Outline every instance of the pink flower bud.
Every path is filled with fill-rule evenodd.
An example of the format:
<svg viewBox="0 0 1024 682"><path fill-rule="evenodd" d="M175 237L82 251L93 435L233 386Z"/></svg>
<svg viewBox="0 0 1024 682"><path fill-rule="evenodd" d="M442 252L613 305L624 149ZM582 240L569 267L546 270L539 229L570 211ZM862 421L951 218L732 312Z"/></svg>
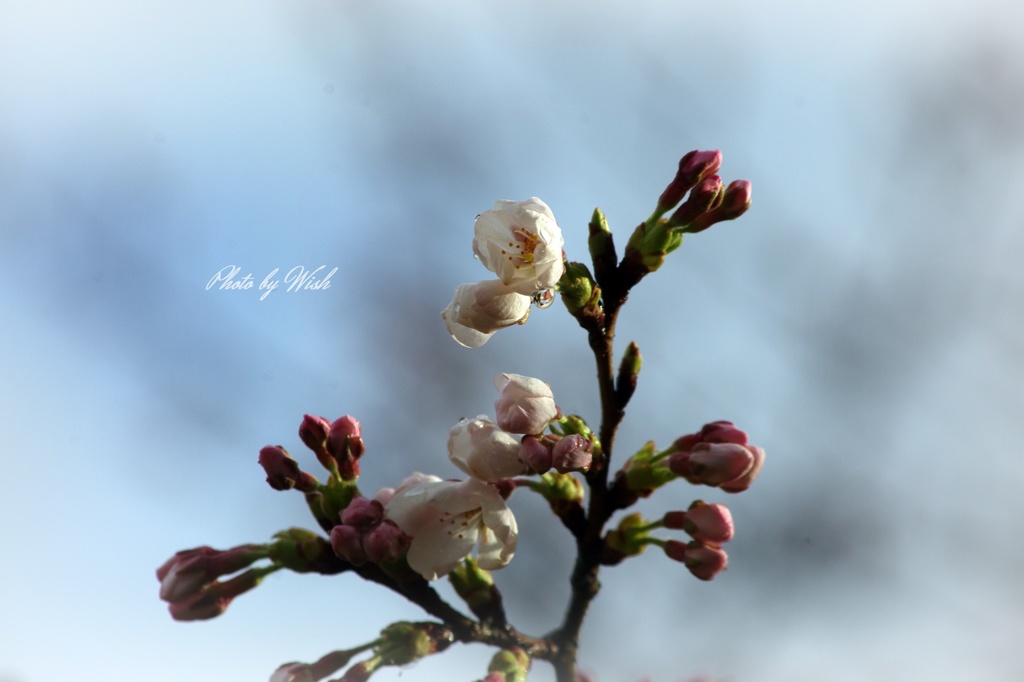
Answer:
<svg viewBox="0 0 1024 682"><path fill-rule="evenodd" d="M727 568L728 558L724 550L718 547L705 545L696 541L685 543L673 540L665 542L664 550L667 556L674 560L682 562L695 577L702 580L711 580Z"/></svg>
<svg viewBox="0 0 1024 682"><path fill-rule="evenodd" d="M691 452L698 443L734 443L745 446L749 440L747 434L734 426L732 422L722 420L709 423L704 425L699 432L683 436L677 439L672 446L675 451L686 452Z"/></svg>
<svg viewBox="0 0 1024 682"><path fill-rule="evenodd" d="M753 464L746 473L734 480L720 486L723 491L733 493L741 492L748 489L763 467L765 453L762 448L755 446L747 446L753 455L754 460Z"/></svg>
<svg viewBox="0 0 1024 682"><path fill-rule="evenodd" d="M550 386L541 380L520 375L502 373L495 377L494 383L500 394L499 398L495 401L496 419L498 426L507 432L519 434L541 434L550 421L559 417L559 410L554 401Z"/></svg>
<svg viewBox="0 0 1024 682"><path fill-rule="evenodd" d="M520 460L526 464L533 473L540 474L545 473L551 469L553 461L551 447L543 441L535 436L524 436L521 442L518 456Z"/></svg>
<svg viewBox="0 0 1024 682"><path fill-rule="evenodd" d="M267 446L261 449L258 461L267 474L267 483L275 490L288 490L294 488L300 478L300 471L298 463L294 460L284 448L279 446Z"/></svg>
<svg viewBox="0 0 1024 682"><path fill-rule="evenodd" d="M695 187L691 191L685 202L673 213L669 220L670 224L677 226L686 226L690 224L699 216L718 205L724 197L724 185L719 175L711 175L703 180Z"/></svg>
<svg viewBox="0 0 1024 682"><path fill-rule="evenodd" d="M327 451L336 464L343 480L353 480L358 477L359 471L358 459L364 454L365 445L361 435L361 428L359 422L353 417L346 415L332 422L327 438L326 447Z"/></svg>
<svg viewBox="0 0 1024 682"><path fill-rule="evenodd" d="M358 529L353 526L343 525L338 525L333 527L330 534L331 546L337 556L356 566L364 564L367 558L362 545L362 535Z"/></svg>
<svg viewBox="0 0 1024 682"><path fill-rule="evenodd" d="M719 544L730 540L734 533L734 524L728 508L720 504L707 504L701 501L695 501L686 512L677 511L666 513L662 521L665 528L679 529L683 530L695 539L705 543Z"/></svg>
<svg viewBox="0 0 1024 682"><path fill-rule="evenodd" d="M366 528L378 524L383 517L383 506L381 502L358 495L351 500L348 507L341 512L341 522L347 525L362 528Z"/></svg>
<svg viewBox="0 0 1024 682"><path fill-rule="evenodd" d="M685 193L709 176L717 172L721 166L722 158L720 151L701 151L695 150L686 154L680 161L676 176L662 194L658 202L658 209L663 212L670 210L681 201Z"/></svg>
<svg viewBox="0 0 1024 682"><path fill-rule="evenodd" d="M593 458L593 444L581 435L571 434L560 439L552 449L552 464L559 473L577 472L586 473L590 469Z"/></svg>
<svg viewBox="0 0 1024 682"><path fill-rule="evenodd" d="M676 453L668 457L668 466L673 472L694 484L717 486L736 480L748 472L754 464L754 456L748 448L734 443L700 443L689 453Z"/></svg>
<svg viewBox="0 0 1024 682"><path fill-rule="evenodd" d="M321 678L315 677L310 665L298 662L292 662L281 665L272 675L269 682L317 682Z"/></svg>
<svg viewBox="0 0 1024 682"><path fill-rule="evenodd" d="M717 421L704 425L699 433L700 441L708 443L733 443L741 445L747 445L748 441L748 435L740 429L736 428L732 422L726 421Z"/></svg>
<svg viewBox="0 0 1024 682"><path fill-rule="evenodd" d="M173 619L181 621L206 620L218 616L225 611L232 600L243 593L256 587L262 580L262 574L255 570L250 570L225 582L214 582L208 585L203 591L184 600L169 604L169 611Z"/></svg>
<svg viewBox="0 0 1024 682"><path fill-rule="evenodd" d="M692 233L700 232L716 223L737 218L747 211L751 203L751 196L752 184L746 180L738 180L733 182L726 188L721 205L697 217L690 228L686 231Z"/></svg>
<svg viewBox="0 0 1024 682"><path fill-rule="evenodd" d="M391 521L386 520L368 533L363 537L363 547L369 560L375 563L397 561L408 548L410 543L410 538Z"/></svg>
<svg viewBox="0 0 1024 682"><path fill-rule="evenodd" d="M299 428L299 435L304 444L319 456L326 451L327 438L331 428L330 422L322 417L306 414Z"/></svg>
<svg viewBox="0 0 1024 682"><path fill-rule="evenodd" d="M209 583L219 577L233 573L249 566L256 561L267 556L266 548L258 545L244 545L224 551L218 551L206 546L179 552L158 569L157 576L161 583L160 598L169 602L182 601L198 593Z"/></svg>

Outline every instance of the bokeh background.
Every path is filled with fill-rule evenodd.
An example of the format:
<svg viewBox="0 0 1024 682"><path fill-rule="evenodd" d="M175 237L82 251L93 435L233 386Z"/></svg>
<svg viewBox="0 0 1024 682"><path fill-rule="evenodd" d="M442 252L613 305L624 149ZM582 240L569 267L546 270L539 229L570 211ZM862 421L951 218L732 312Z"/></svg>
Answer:
<svg viewBox="0 0 1024 682"><path fill-rule="evenodd" d="M265 680L278 665L366 641L391 620L421 618L415 606L358 579L276 574L213 622L175 624L158 599L154 568L179 548L263 541L287 525L311 525L299 496L270 491L255 460L260 446L280 442L314 470L295 433L303 413L358 416L365 433L364 489L392 485L413 470L455 476L444 454L447 431L458 418L492 411L494 373L513 372L546 378L564 409L598 419L593 367L582 332L559 304L471 352L449 340L438 316L456 285L487 276L469 251L473 218L499 198L543 197L560 221L570 258L585 260L586 221L599 204L621 243L650 210L684 151L722 148L724 180L752 179L755 203L746 217L693 237L634 292L619 324L619 344L635 339L646 368L618 440L618 462L649 438L664 444L712 419L733 419L769 452L767 467L753 489L738 497L676 483L640 506L650 517L700 498L729 503L738 525L728 572L706 585L655 551L602 573L604 586L583 632L582 663L601 682L681 682L698 675L735 682L1024 680L1024 550L1022 544L1024 326L1024 11L1017 2L989 0L814 2L362 2L317 0L0 2L0 403L4 482L0 500L0 681L132 680L209 682ZM511 500L521 526L521 550L499 577L514 623L538 635L554 626L565 604L572 543L539 501L522 492ZM275 268L339 268L328 290L303 293L206 290L213 274L230 263L259 280ZM490 650L468 645L375 680L468 680L482 678ZM530 680L554 679L540 662Z"/></svg>

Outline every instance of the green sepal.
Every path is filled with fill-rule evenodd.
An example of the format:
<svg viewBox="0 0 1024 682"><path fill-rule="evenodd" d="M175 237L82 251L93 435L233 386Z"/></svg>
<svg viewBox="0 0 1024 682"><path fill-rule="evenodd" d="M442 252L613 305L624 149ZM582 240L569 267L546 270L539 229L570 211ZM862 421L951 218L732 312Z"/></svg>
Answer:
<svg viewBox="0 0 1024 682"><path fill-rule="evenodd" d="M623 466L627 488L641 496L645 497L649 495L656 489L673 480L677 476L661 461L655 461L655 446L654 441L649 441L632 457Z"/></svg>
<svg viewBox="0 0 1024 682"><path fill-rule="evenodd" d="M329 542L315 532L305 529L294 527L274 534L274 542L269 545L269 558L277 565L299 573L322 572L336 563L336 558Z"/></svg>
<svg viewBox="0 0 1024 682"><path fill-rule="evenodd" d="M324 517L331 520L336 524L340 522L340 513L350 504L352 499L359 493L358 485L353 481L346 481L332 475L320 489L320 501L321 511Z"/></svg>

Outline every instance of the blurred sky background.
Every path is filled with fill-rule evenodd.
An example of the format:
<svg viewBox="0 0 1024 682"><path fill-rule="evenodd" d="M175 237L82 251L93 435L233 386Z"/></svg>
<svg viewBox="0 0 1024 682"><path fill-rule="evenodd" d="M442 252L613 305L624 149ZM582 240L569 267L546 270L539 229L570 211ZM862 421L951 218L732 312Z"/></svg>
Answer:
<svg viewBox="0 0 1024 682"><path fill-rule="evenodd" d="M634 291L619 323L619 348L634 338L644 354L644 372L617 443L618 463L649 438L663 445L713 419L735 420L769 456L757 485L739 497L677 483L639 506L649 517L699 498L729 503L738 527L728 572L706 585L656 551L602 572L603 587L583 631L581 662L601 682L681 682L699 674L728 682L1024 680L1024 458L1021 454L1024 395L1024 123L1024 12L1018 2L987 0L816 2L361 2L314 0L91 2L0 2L0 400L5 484L0 499L0 682L100 681L197 682L266 680L277 665L365 642L390 621L423 617L402 599L357 579L276 574L212 622L176 624L158 599L154 569L179 548L261 542L288 525L312 526L299 495L272 492L255 460L260 446L279 442L315 471L295 432L303 414L356 415L365 427L364 490L393 485L413 470L456 476L444 453L448 429L461 417L493 412L492 376L504 370L549 380L563 409L598 420L593 364L582 332L559 303L472 352L450 341L438 316L457 285L489 276L470 254L473 217L501 198L542 197L565 230L568 257L585 261L586 224L595 205L605 210L621 247L691 148L723 149L723 178L753 181L753 207L745 217L692 237ZM557 624L567 597L572 543L541 502L522 492L512 498L522 537L515 561L497 576L515 625L539 635ZM205 290L214 273L230 263L259 280L275 268L339 267L329 290L302 293ZM490 649L466 645L374 680L469 680L483 677ZM530 680L552 681L551 667L539 661Z"/></svg>

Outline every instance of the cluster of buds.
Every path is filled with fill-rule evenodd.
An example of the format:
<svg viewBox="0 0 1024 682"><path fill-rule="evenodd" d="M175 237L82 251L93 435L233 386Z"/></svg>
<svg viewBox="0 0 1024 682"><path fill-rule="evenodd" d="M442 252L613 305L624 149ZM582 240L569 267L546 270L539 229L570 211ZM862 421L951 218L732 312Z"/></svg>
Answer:
<svg viewBox="0 0 1024 682"><path fill-rule="evenodd" d="M672 472L693 484L705 485L719 488L726 492L735 493L746 490L758 475L763 467L765 454L762 448L748 444L748 435L727 421L717 421L705 425L699 432L681 437L673 443L672 452L667 459L667 465Z"/></svg>
<svg viewBox="0 0 1024 682"><path fill-rule="evenodd" d="M662 526L669 529L683 530L694 539L687 543L676 540L667 540L662 546L667 556L683 563L694 576L702 580L710 580L727 567L728 559L726 552L721 548L721 544L731 539L734 533L734 525L728 508L720 504L708 504L699 500L692 503L687 511L672 511L665 514L661 522Z"/></svg>
<svg viewBox="0 0 1024 682"><path fill-rule="evenodd" d="M409 538L393 521L384 518L384 503L390 500L394 493L392 489L382 489L372 499L357 495L341 513L340 518L342 523L333 527L330 536L332 547L336 555L354 565L359 566L368 560L374 563L397 562L409 547Z"/></svg>
<svg viewBox="0 0 1024 682"><path fill-rule="evenodd" d="M178 552L157 569L156 575L160 583L160 598L169 603L169 611L173 619L181 621L204 620L216 617L223 613L234 598L258 585L269 569L252 569L226 581L217 579L249 567L258 560L268 558L269 550L267 546L249 544L222 551L204 546Z"/></svg>
<svg viewBox="0 0 1024 682"><path fill-rule="evenodd" d="M668 219L668 224L684 233L696 233L704 230L716 223L737 218L747 210L751 203L751 183L746 180L736 180L725 187L721 177L716 174L721 165L723 155L718 151L692 151L681 159L678 174L662 195L658 208L663 213L668 211L681 201L684 193L688 191L689 195Z"/></svg>
<svg viewBox="0 0 1024 682"><path fill-rule="evenodd" d="M359 477L359 460L365 452L365 444L361 436L361 427L356 419L347 415L336 420L332 423L321 417L306 415L299 430L299 435L303 442L312 450L323 467L332 474L344 481L352 481Z"/></svg>
<svg viewBox="0 0 1024 682"><path fill-rule="evenodd" d="M746 180L735 180L726 187L717 173L723 163L720 150L708 151L691 151L680 160L677 174L660 196L655 210L650 217L635 230L627 245L626 259L637 279L647 273L658 269L663 263L666 255L682 245L683 234L700 232L717 223L738 218L748 209L751 203L751 183ZM662 217L674 208L677 209L667 218Z"/></svg>

